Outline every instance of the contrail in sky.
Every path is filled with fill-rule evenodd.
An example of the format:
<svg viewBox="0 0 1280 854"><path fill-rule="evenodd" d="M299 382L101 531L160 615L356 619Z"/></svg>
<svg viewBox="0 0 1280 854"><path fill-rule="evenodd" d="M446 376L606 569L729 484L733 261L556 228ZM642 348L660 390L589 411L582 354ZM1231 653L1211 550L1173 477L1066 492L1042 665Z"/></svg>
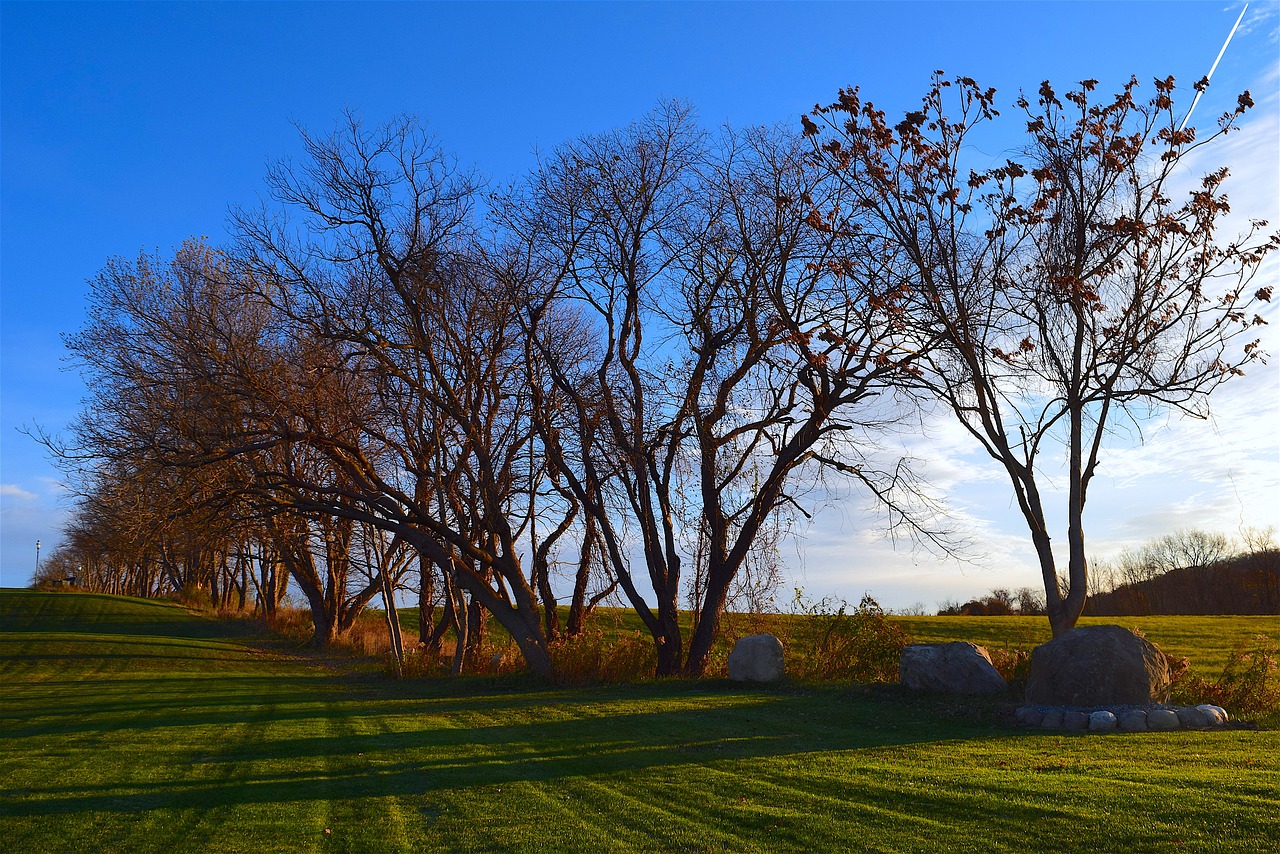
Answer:
<svg viewBox="0 0 1280 854"><path fill-rule="evenodd" d="M1207 83L1216 69L1229 44L1236 32L1248 8L1248 3L1245 3L1244 7L1227 37L1204 80ZM1204 90L1200 88L1197 92L1178 130L1181 131L1186 125Z"/></svg>

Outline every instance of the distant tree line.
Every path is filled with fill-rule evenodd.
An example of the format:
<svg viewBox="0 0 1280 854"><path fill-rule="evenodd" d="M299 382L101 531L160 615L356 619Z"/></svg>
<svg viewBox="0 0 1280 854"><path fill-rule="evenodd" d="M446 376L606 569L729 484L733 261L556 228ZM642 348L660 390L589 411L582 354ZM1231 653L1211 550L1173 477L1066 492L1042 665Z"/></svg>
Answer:
<svg viewBox="0 0 1280 854"><path fill-rule="evenodd" d="M1184 615L1226 614L1257 615L1280 614L1280 554L1272 529L1245 529L1237 539L1196 529L1186 529L1152 539L1138 548L1125 548L1114 560L1092 558L1089 596L1085 611L1086 616L1136 616L1157 614ZM1013 591L1001 587L966 602L948 601L939 604L938 616L1043 615L1044 603L1036 591L1026 587Z"/></svg>
<svg viewBox="0 0 1280 854"><path fill-rule="evenodd" d="M995 588L984 596L974 598L962 603L950 600L939 603L937 616L1042 616L1046 612L1043 596L1037 591L1029 587L1022 587L1015 590L1004 588Z"/></svg>
<svg viewBox="0 0 1280 854"><path fill-rule="evenodd" d="M149 597L203 590L217 606L273 612L291 582L310 607L317 646L340 636L369 602L416 598L422 643L435 652L453 636L456 672L471 666L490 615L509 632L532 672L551 674L556 643L579 632L602 598L615 595L637 612L657 651L657 675L703 673L727 602L757 599L777 572L778 544L827 478L854 483L883 511L886 528L944 552L958 543L927 488L883 441L929 409L949 410L1007 474L1042 565L1045 610L1056 634L1075 625L1088 592L1082 510L1100 452L1115 418L1141 420L1154 406L1201 414L1208 392L1259 358L1252 307L1271 295L1246 285L1280 235L1215 236L1227 208L1221 169L1176 203L1171 178L1180 159L1235 127L1249 95L1205 137L1178 128L1169 78L1143 103L1132 80L1114 99L1091 104L1092 80L1060 97L1045 83L1035 103L1017 99L1027 127L1022 159L971 165L970 135L997 116L993 91L937 75L919 110L894 123L852 89L797 128L702 129L687 106L666 103L628 126L563 144L511 186L490 193L411 119L372 129L350 115L330 134L301 133L305 157L270 168L266 203L234 210L228 246L191 240L172 254L113 260L91 281L87 324L66 342L91 391L67 438L45 437L81 497L55 559L89 588ZM1053 562L1038 471L1049 447L1068 468L1068 566Z"/></svg>
<svg viewBox="0 0 1280 854"><path fill-rule="evenodd" d="M1086 610L1086 615L1209 614L1280 615L1280 553L1272 529L1246 530L1238 539L1194 529L1183 530L1151 540L1137 549L1126 549L1113 561L1093 561L1094 586Z"/></svg>

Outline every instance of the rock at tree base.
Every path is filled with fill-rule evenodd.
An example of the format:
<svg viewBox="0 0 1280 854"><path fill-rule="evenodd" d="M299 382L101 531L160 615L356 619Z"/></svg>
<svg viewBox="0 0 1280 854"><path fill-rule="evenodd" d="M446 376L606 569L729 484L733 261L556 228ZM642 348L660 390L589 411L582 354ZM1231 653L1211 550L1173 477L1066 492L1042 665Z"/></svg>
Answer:
<svg viewBox="0 0 1280 854"><path fill-rule="evenodd" d="M1204 711L1196 707L1179 707L1175 712L1182 727L1188 729L1205 729L1209 724L1209 718Z"/></svg>
<svg viewBox="0 0 1280 854"><path fill-rule="evenodd" d="M913 644L905 646L900 655L900 681L904 687L915 690L970 694L999 693L1007 690L1007 684L994 667L985 648L965 641L940 644Z"/></svg>
<svg viewBox="0 0 1280 854"><path fill-rule="evenodd" d="M1150 731L1172 731L1180 728L1180 721L1176 712L1171 709L1158 709L1149 711L1147 715L1147 726Z"/></svg>
<svg viewBox="0 0 1280 854"><path fill-rule="evenodd" d="M1209 726L1225 726L1229 720L1229 716L1226 711L1222 707L1210 704L1202 704L1196 707L1199 710L1205 715Z"/></svg>
<svg viewBox="0 0 1280 854"><path fill-rule="evenodd" d="M1095 626L1075 629L1036 648L1032 652L1026 697L1029 704L1072 706L1141 705L1166 701L1170 686L1170 673L1164 656L1148 641L1119 626Z"/></svg>
<svg viewBox="0 0 1280 854"><path fill-rule="evenodd" d="M1125 732L1142 732L1147 730L1147 712L1144 710L1132 710L1122 714L1119 718L1119 729Z"/></svg>
<svg viewBox="0 0 1280 854"><path fill-rule="evenodd" d="M1088 728L1091 732L1111 732L1116 730L1118 725L1118 720L1113 712L1105 710L1090 713Z"/></svg>
<svg viewBox="0 0 1280 854"><path fill-rule="evenodd" d="M775 682L783 678L785 664L782 644L775 636L768 634L760 634L741 638L736 642L728 660L728 675L731 680L741 682Z"/></svg>
<svg viewBox="0 0 1280 854"><path fill-rule="evenodd" d="M1088 729L1090 722L1090 715L1078 710L1066 710L1063 714L1063 729L1070 732L1080 732Z"/></svg>
<svg viewBox="0 0 1280 854"><path fill-rule="evenodd" d="M1043 722L1045 711L1034 707L1024 707L1017 708L1015 712L1016 722L1019 726L1032 727L1039 727Z"/></svg>

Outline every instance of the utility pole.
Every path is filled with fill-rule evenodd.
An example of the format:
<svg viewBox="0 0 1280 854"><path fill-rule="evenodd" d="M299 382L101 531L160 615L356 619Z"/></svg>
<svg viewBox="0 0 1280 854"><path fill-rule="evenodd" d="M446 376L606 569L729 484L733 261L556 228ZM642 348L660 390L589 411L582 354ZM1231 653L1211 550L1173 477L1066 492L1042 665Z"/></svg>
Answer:
<svg viewBox="0 0 1280 854"><path fill-rule="evenodd" d="M40 559L39 558L41 542L38 538L36 542L35 572L38 576Z"/></svg>

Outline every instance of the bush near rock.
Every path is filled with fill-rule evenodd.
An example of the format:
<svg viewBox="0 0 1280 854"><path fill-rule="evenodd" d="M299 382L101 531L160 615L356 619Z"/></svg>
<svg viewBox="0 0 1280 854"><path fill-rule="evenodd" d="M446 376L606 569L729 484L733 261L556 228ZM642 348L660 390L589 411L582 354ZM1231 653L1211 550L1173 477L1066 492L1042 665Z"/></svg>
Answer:
<svg viewBox="0 0 1280 854"><path fill-rule="evenodd" d="M1032 650L1030 671L1026 687L1026 701L1032 705L1073 706L1143 705L1167 701L1171 682L1168 664L1163 654L1148 641L1119 626L1079 627Z"/></svg>
<svg viewBox="0 0 1280 854"><path fill-rule="evenodd" d="M904 687L915 690L969 694L998 693L1007 690L1007 683L995 668L986 649L968 642L954 642L938 644L911 644L904 647L900 655L900 681Z"/></svg>
<svg viewBox="0 0 1280 854"><path fill-rule="evenodd" d="M770 634L759 634L740 638L735 644L727 662L729 680L741 682L776 682L783 678L785 667L783 647L778 638Z"/></svg>

